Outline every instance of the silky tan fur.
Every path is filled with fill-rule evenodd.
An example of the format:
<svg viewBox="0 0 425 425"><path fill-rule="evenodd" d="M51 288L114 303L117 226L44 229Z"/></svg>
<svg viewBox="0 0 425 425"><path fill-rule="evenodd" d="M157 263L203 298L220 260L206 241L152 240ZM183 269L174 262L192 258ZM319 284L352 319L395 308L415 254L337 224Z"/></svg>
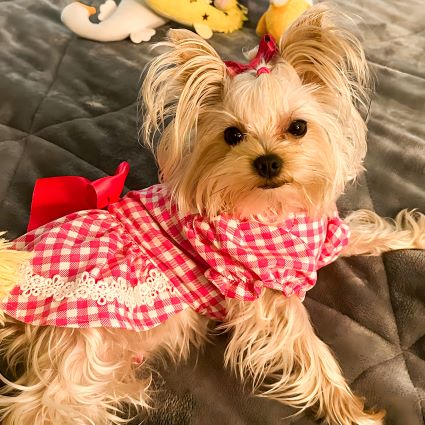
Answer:
<svg viewBox="0 0 425 425"><path fill-rule="evenodd" d="M360 42L345 28L342 16L322 4L308 10L285 34L279 43L279 53L268 66L271 73L258 76L254 70L231 77L217 52L201 38L186 30L170 30L168 41L159 44L167 50L152 61L147 70L141 94L144 111L140 137L156 156L162 182L167 184L178 207L185 212L197 212L213 217L222 213L274 222L282 220L290 213L306 211L313 217L331 212L345 185L361 172L366 149L366 126L360 112L368 108L371 83L367 64ZM186 359L190 344L199 349L207 337L208 320L187 309L151 331L138 333L116 329L67 329L26 325L6 317L0 333L0 350L10 370L0 397L0 418L3 425L49 425L126 423L121 411L124 402L146 409L149 404L149 378L143 381L137 378L140 368L148 375L150 359L164 354L176 361ZM384 412L365 412L363 401L350 390L329 348L315 335L302 301L295 297L286 298L280 293L266 289L254 303L228 299L228 315L219 328L230 335L224 361L256 394L286 403L302 411L309 408L329 425L382 425ZM394 222L380 218L372 212L361 210L353 213L346 218L353 235L343 255L377 255L393 249L424 248L425 217L417 212L402 212ZM277 154L284 162L278 179L281 187L263 190L264 179L254 171L253 160L267 153ZM228 146L223 139L224 129L237 126L246 136L237 146ZM296 138L287 132L290 121L303 118L309 125L305 137ZM138 367L135 359L144 360Z"/></svg>
<svg viewBox="0 0 425 425"><path fill-rule="evenodd" d="M3 299L15 284L18 278L20 266L27 262L31 257L31 253L25 252L18 253L10 248L12 244L3 238L4 233L0 231L0 275L1 279L0 292L0 298Z"/></svg>

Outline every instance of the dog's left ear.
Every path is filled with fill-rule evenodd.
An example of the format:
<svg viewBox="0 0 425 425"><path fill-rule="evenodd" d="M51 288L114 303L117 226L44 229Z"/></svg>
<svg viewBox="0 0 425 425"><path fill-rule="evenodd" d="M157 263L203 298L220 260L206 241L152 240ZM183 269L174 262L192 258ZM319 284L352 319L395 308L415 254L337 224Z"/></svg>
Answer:
<svg viewBox="0 0 425 425"><path fill-rule="evenodd" d="M224 82L227 77L226 66L216 51L203 39L193 32L183 29L171 29L168 34L168 40L162 43L158 43L158 47L166 47L166 51L154 59L149 65L142 88L141 95L143 102L144 110L142 134L145 144L153 148L153 135L158 132L161 136L158 148L154 150L156 154L163 180L169 179L180 165L184 156L190 149L190 139L193 139L199 117L212 105L220 101L222 97Z"/></svg>
<svg viewBox="0 0 425 425"><path fill-rule="evenodd" d="M318 4L307 11L289 28L280 41L280 51L284 60L291 64L297 72L304 84L312 83L318 87L324 95L328 95L336 99L346 100L345 104L350 104L367 106L371 81L369 69L360 41L346 28L353 24L345 15L334 10L325 4Z"/></svg>
<svg viewBox="0 0 425 425"><path fill-rule="evenodd" d="M336 156L338 155L336 162L337 171L335 175L340 178L334 178L335 193L340 193L345 183L355 178L363 169L362 163L366 153L366 133L367 129L362 115L367 113L370 105L369 100L372 87L372 81L370 71L360 41L347 29L353 26L349 18L324 4L318 4L307 11L289 28L280 41L279 47L282 58L294 68L303 83L313 85L316 98L321 104L328 115L332 117L333 128L326 129L333 138Z"/></svg>

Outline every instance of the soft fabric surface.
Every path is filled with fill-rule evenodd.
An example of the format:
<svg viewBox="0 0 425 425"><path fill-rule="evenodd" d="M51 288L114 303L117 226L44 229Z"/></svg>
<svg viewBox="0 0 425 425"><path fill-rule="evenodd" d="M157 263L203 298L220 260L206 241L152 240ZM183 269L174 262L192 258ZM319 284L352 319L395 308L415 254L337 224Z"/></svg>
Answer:
<svg viewBox="0 0 425 425"><path fill-rule="evenodd" d="M67 0L0 0L0 229L8 229L10 239L25 232L33 186L36 178L57 175L81 175L93 179L112 173L121 160L128 160L133 168L126 183L130 189L140 189L156 182L156 167L151 155L138 145L136 127L136 102L140 73L153 54L146 44L134 45L129 41L101 44L77 38L60 23L59 15ZM338 261L320 272L319 281L305 301L318 334L334 351L347 378L355 391L366 396L369 405L377 405L388 410L387 425L424 425L425 406L425 253L421 251L390 252L381 258L354 258ZM423 1L367 0L348 2L339 0L340 6L354 17L363 35L366 51L377 77L377 92L372 102L369 126L369 151L366 161L367 173L350 189L340 202L341 212L362 207L372 208L381 215L394 216L401 208L418 208L425 212L425 9ZM195 353L187 364L162 369L164 382L157 378L158 404L144 424L199 425L313 424L309 416L286 418L295 411L275 402L250 396L222 366L225 337L216 337L198 357ZM245 1L250 9L250 19L244 30L230 35L215 35L211 41L225 59L242 60L241 47L256 45L255 24L267 1ZM169 25L160 29L153 40L161 40ZM133 424L141 423L145 416L141 413Z"/></svg>

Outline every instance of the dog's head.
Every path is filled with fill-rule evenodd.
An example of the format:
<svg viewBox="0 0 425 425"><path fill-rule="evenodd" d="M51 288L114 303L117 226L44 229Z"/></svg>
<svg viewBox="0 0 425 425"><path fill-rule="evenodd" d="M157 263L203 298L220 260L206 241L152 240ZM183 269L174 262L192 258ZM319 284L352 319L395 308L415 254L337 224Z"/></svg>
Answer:
<svg viewBox="0 0 425 425"><path fill-rule="evenodd" d="M160 134L159 144L154 149L160 170L161 180L168 184L179 207L185 211L196 211L212 216L223 213L245 216L293 212L306 209L311 214L323 213L331 208L347 182L359 173L366 150L366 127L358 109L366 105L369 79L368 67L359 41L350 33L336 23L335 17L326 6L320 5L310 9L293 25L279 42L277 54L266 64L260 62L259 67L267 68L264 74L253 69L234 75L211 46L192 32L185 30L171 30L166 44L169 49L150 63L142 90L145 112L141 135L146 143L152 147L155 132Z"/></svg>

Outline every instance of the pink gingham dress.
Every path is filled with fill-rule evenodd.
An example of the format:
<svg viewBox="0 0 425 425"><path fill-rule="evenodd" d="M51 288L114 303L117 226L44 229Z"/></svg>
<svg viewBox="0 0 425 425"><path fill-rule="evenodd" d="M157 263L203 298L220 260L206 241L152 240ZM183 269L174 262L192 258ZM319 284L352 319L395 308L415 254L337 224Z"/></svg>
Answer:
<svg viewBox="0 0 425 425"><path fill-rule="evenodd" d="M165 185L154 185L144 190L131 192L105 210L89 210L73 213L34 230L15 240L14 249L32 251L34 256L30 263L23 267L21 277L3 303L4 312L20 321L37 325L49 325L65 327L112 327L140 331L153 328L184 309L190 308L213 319L222 320L226 316L225 301L226 297L252 301L259 297L264 287L281 291L284 296L297 296L303 299L306 292L316 283L317 269L334 261L348 241L349 229L337 215L313 219L305 215L295 215L278 226L269 226L253 220L239 220L224 216L209 220L198 214L182 215L172 202Z"/></svg>

